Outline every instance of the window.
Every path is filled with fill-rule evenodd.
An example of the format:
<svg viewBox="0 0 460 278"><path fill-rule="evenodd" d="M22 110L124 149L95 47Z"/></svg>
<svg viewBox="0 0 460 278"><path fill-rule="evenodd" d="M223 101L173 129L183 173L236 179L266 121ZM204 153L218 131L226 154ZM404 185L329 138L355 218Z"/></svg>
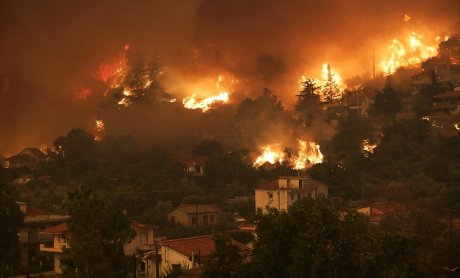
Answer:
<svg viewBox="0 0 460 278"><path fill-rule="evenodd" d="M140 235L140 243L143 244L147 244L148 242L148 233L146 232L141 232Z"/></svg>
<svg viewBox="0 0 460 278"><path fill-rule="evenodd" d="M213 223L214 221L214 215L210 215L210 222Z"/></svg>
<svg viewBox="0 0 460 278"><path fill-rule="evenodd" d="M303 180L299 179L299 189L302 189L303 187Z"/></svg>
<svg viewBox="0 0 460 278"><path fill-rule="evenodd" d="M268 197L269 199L273 199L273 192L268 192Z"/></svg>
<svg viewBox="0 0 460 278"><path fill-rule="evenodd" d="M208 224L208 215L204 215L203 218L203 224L206 225Z"/></svg>
<svg viewBox="0 0 460 278"><path fill-rule="evenodd" d="M196 216L192 216L191 218L191 222L192 224L196 224L197 222L197 220Z"/></svg>
<svg viewBox="0 0 460 278"><path fill-rule="evenodd" d="M291 193L291 199L293 202L295 198L293 193Z"/></svg>
<svg viewBox="0 0 460 278"><path fill-rule="evenodd" d="M311 192L310 193L309 191L307 196L310 200L312 197L312 196Z"/></svg>
<svg viewBox="0 0 460 278"><path fill-rule="evenodd" d="M171 216L171 223L174 224L175 224L175 216Z"/></svg>

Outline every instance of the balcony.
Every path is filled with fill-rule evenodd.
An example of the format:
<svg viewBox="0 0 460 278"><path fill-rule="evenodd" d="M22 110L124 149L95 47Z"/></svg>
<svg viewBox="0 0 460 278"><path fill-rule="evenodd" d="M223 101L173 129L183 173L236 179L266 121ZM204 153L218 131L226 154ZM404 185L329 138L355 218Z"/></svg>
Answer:
<svg viewBox="0 0 460 278"><path fill-rule="evenodd" d="M53 242L49 243L44 243L40 244L40 251L43 252L47 252L62 253L67 247L68 249L68 245L67 243L63 243L59 242L56 246Z"/></svg>

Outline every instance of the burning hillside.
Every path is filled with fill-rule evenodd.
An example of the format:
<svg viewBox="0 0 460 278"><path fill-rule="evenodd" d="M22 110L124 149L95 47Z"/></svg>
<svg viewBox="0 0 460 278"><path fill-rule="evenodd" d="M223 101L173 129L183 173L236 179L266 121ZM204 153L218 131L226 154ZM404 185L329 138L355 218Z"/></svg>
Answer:
<svg viewBox="0 0 460 278"><path fill-rule="evenodd" d="M262 152L259 156L257 156L253 164L253 166L257 168L262 166L266 164L270 164L272 165L277 163L287 165L293 169L297 170L301 170L310 167L315 164L322 163L323 161L323 155L320 150L320 146L314 142L309 141L305 141L298 139L298 150L296 155L289 154L287 148L281 151L281 144L274 144L265 146L261 148Z"/></svg>

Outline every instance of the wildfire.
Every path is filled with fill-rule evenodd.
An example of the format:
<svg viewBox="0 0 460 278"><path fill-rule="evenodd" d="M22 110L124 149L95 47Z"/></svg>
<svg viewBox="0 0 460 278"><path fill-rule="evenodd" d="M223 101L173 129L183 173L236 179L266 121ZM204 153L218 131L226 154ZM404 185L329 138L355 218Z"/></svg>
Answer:
<svg viewBox="0 0 460 278"><path fill-rule="evenodd" d="M203 113L204 112L207 112L214 104L219 103L225 103L229 101L229 94L226 92L222 92L218 94L218 95L205 98L199 98L194 94L191 96L185 97L183 100L183 104L185 108L190 109L201 109Z"/></svg>
<svg viewBox="0 0 460 278"><path fill-rule="evenodd" d="M294 163L294 167L295 170L299 170L307 168L307 166L310 166L314 164L322 163L323 161L323 155L320 150L320 146L314 142L308 142L298 139L299 147L298 155L295 159L293 165Z"/></svg>
<svg viewBox="0 0 460 278"><path fill-rule="evenodd" d="M263 151L261 155L257 157L253 165L253 166L257 168L267 163L271 164L280 163L284 162L290 165L293 169L298 170L305 169L315 164L322 163L323 161L323 155L320 150L320 146L314 142L304 141L297 138L299 147L297 155L287 158L285 153L279 150L279 144L273 145L267 145L262 148Z"/></svg>
<svg viewBox="0 0 460 278"><path fill-rule="evenodd" d="M371 144L369 140L370 139L364 139L361 143L361 151L365 157L368 157L369 155L374 153L374 150L377 146L377 144Z"/></svg>
<svg viewBox="0 0 460 278"><path fill-rule="evenodd" d="M391 43L388 47L389 53L386 58L381 61L380 65L382 72L389 75L395 72L397 68L404 66L408 66L420 63L428 58L433 57L437 55L437 50L436 41L441 38L438 37L429 45L424 41L423 36L412 31L408 36L405 41L401 41L397 39L393 39Z"/></svg>
<svg viewBox="0 0 460 278"><path fill-rule="evenodd" d="M103 121L99 119L100 120L96 120L96 133L95 140L98 141L102 140L102 136L105 130L105 125Z"/></svg>
<svg viewBox="0 0 460 278"><path fill-rule="evenodd" d="M284 159L285 155L285 153L281 151L275 151L271 148L276 147L276 145L268 145L262 148L263 152L260 156L257 157L253 165L256 168L261 166L265 164L266 163L272 164L272 165L276 163L282 163Z"/></svg>
<svg viewBox="0 0 460 278"><path fill-rule="evenodd" d="M313 80L318 87L319 87L316 93L319 97L321 102L331 102L340 100L342 98L345 87L343 80L341 76L337 71L333 70L329 63L324 63L322 66L321 76ZM302 89L302 83L307 80L307 76L302 75L300 79L300 86Z"/></svg>
<svg viewBox="0 0 460 278"><path fill-rule="evenodd" d="M222 75L219 75L216 81L210 85L210 83L206 81L200 83L199 85L195 84L194 87L195 90L204 91L209 91L212 96L206 97L199 97L195 94L185 97L182 102L185 108L190 109L200 109L204 112L206 112L212 108L212 106L218 103L227 103L230 98L229 90L228 89L233 87L239 81L234 78L226 78ZM210 87L216 87L210 90L205 88L209 88ZM225 82L229 80L229 83ZM216 91L218 92L216 95Z"/></svg>

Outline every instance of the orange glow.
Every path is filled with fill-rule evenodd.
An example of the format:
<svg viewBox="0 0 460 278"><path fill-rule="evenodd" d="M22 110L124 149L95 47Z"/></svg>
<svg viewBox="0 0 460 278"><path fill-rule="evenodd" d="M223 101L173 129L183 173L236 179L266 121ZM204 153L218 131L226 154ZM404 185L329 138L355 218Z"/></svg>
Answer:
<svg viewBox="0 0 460 278"><path fill-rule="evenodd" d="M225 103L229 101L229 94L226 92L222 92L218 94L218 95L205 98L199 98L194 94L191 96L185 97L183 100L183 104L185 108L190 109L201 109L203 113L204 112L207 112L214 104L219 103Z"/></svg>
<svg viewBox="0 0 460 278"><path fill-rule="evenodd" d="M298 170L304 169L311 166L315 164L322 163L323 161L323 155L320 150L320 146L314 142L309 142L298 139L299 148L298 152L298 156L293 159L293 169Z"/></svg>
<svg viewBox="0 0 460 278"><path fill-rule="evenodd" d="M101 120L96 120L96 135L94 139L97 141L100 141L105 130L105 125L103 121Z"/></svg>
<svg viewBox="0 0 460 278"><path fill-rule="evenodd" d="M388 52L384 57L380 63L381 72L388 75L395 72L397 68L404 66L408 66L420 63L429 58L437 55L437 44L436 42L440 40L439 36L429 43L424 39L423 35L411 32L405 40L401 41L395 38L387 48Z"/></svg>
<svg viewBox="0 0 460 278"><path fill-rule="evenodd" d="M361 150L362 154L366 157L370 156L369 155L374 153L374 150L377 146L377 144L371 144L369 140L370 139L364 139L361 143Z"/></svg>
<svg viewBox="0 0 460 278"><path fill-rule="evenodd" d="M314 79L315 85L319 87L316 93L320 98L320 102L336 101L341 100L345 86L342 78L340 74L335 70L327 63L322 64L321 77ZM302 88L302 83L306 81L308 77L306 75L302 75L300 79L300 88Z"/></svg>
<svg viewBox="0 0 460 278"><path fill-rule="evenodd" d="M228 92L231 87L239 81L233 78L226 78L222 75L219 75L215 83L210 83L209 80L201 82L198 84L194 84L190 86L193 91L200 91L202 95L208 95L205 97L201 96L197 96L197 94L193 94L184 98L182 102L185 108L190 109L201 109L203 113L209 111L215 104L219 104L227 103L230 99L230 95Z"/></svg>
<svg viewBox="0 0 460 278"><path fill-rule="evenodd" d="M253 164L253 166L257 168L267 163L272 164L280 163L284 163L288 164L292 168L296 170L301 170L310 167L315 164L322 163L323 161L323 155L320 150L320 146L314 142L297 139L298 141L298 151L297 155L287 158L285 153L281 149L279 144L274 144L265 146L261 148L263 150L262 154L258 156Z"/></svg>
<svg viewBox="0 0 460 278"><path fill-rule="evenodd" d="M271 150L274 148L278 148L279 144L275 144L277 145L269 145L262 147L263 151L261 155L257 157L253 165L253 166L257 168L267 163L272 164L272 165L276 163L282 163L285 155L285 153L281 151L277 150Z"/></svg>

